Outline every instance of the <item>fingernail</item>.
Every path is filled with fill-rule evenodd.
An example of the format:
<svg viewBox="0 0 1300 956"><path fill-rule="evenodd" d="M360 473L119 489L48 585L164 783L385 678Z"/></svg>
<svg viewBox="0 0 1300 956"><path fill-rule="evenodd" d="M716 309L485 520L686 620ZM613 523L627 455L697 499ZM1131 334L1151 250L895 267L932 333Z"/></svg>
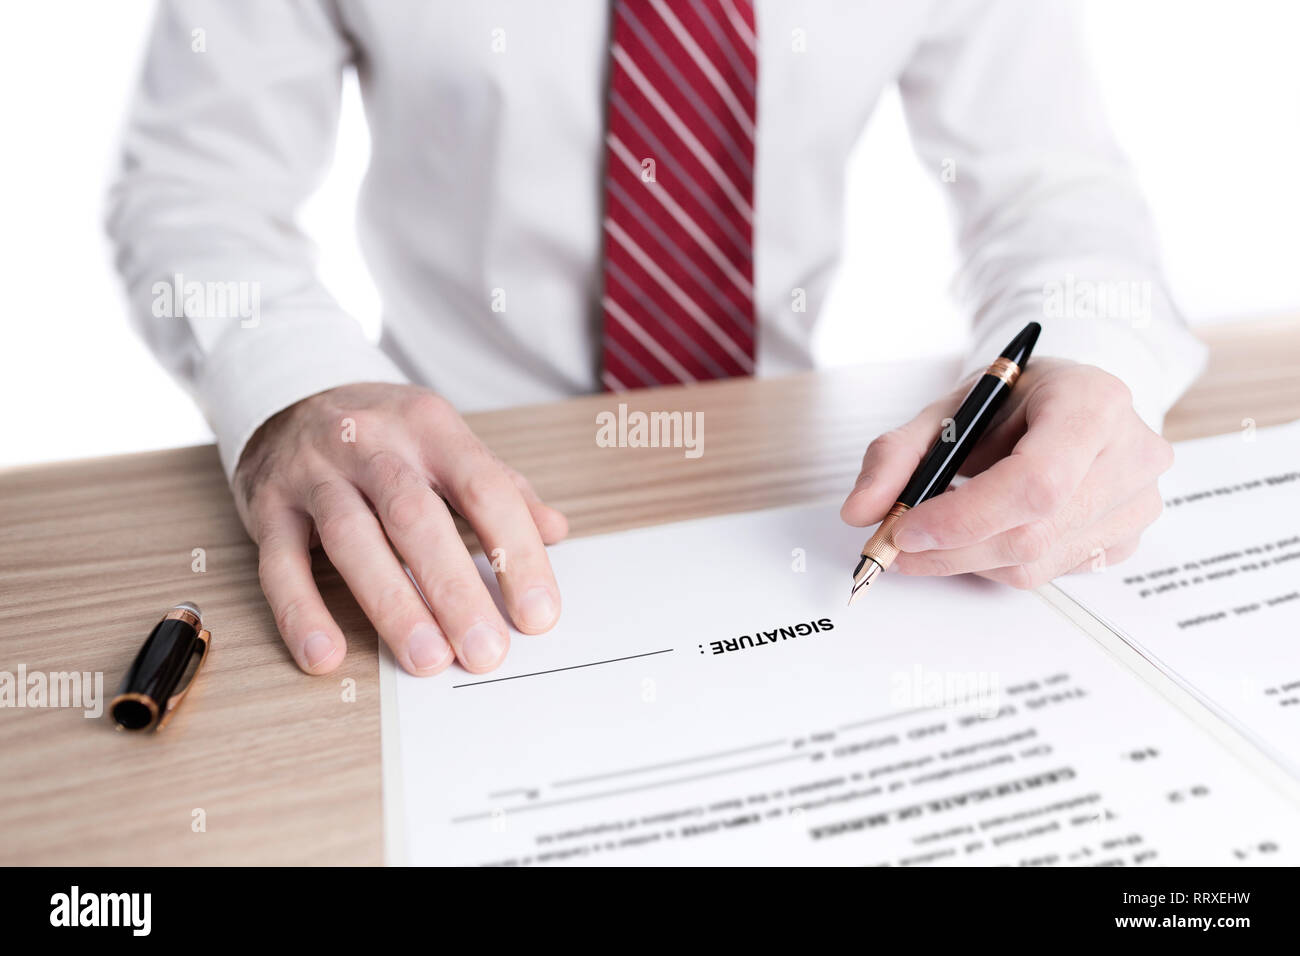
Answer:
<svg viewBox="0 0 1300 956"><path fill-rule="evenodd" d="M875 477L871 474L865 474L858 477L851 494L855 494L867 488L873 481Z"/></svg>
<svg viewBox="0 0 1300 956"><path fill-rule="evenodd" d="M408 653L412 666L418 670L432 669L445 662L452 653L450 645L436 626L428 622L421 622L413 628L408 641Z"/></svg>
<svg viewBox="0 0 1300 956"><path fill-rule="evenodd" d="M894 537L894 542L902 551L911 552L918 552L930 550L936 548L936 542L928 533L915 529L905 528L897 533Z"/></svg>
<svg viewBox="0 0 1300 956"><path fill-rule="evenodd" d="M470 629L465 636L462 646L462 651L466 664L473 668L489 668L497 663L504 650L505 636L485 622L479 622Z"/></svg>
<svg viewBox="0 0 1300 956"><path fill-rule="evenodd" d="M530 589L525 593L520 603L520 615L524 624L531 628L544 629L550 626L555 620L557 613L556 603L549 590L543 586L538 586Z"/></svg>
<svg viewBox="0 0 1300 956"><path fill-rule="evenodd" d="M309 668L314 668L329 658L334 650L334 644L330 637L322 632L313 632L307 639L303 646L303 655Z"/></svg>

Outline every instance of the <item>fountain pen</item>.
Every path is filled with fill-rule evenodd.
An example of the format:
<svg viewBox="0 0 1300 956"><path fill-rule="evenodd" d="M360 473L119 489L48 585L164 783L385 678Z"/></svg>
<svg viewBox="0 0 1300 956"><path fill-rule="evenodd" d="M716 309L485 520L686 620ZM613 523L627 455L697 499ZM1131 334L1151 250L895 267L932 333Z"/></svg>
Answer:
<svg viewBox="0 0 1300 956"><path fill-rule="evenodd" d="M853 575L850 605L892 564L900 551L893 541L893 533L898 520L910 509L946 490L973 447L1009 394L1027 362L1041 331L1040 323L1030 322L1011 342L975 383L955 414L951 425L944 428L877 529L863 548Z"/></svg>

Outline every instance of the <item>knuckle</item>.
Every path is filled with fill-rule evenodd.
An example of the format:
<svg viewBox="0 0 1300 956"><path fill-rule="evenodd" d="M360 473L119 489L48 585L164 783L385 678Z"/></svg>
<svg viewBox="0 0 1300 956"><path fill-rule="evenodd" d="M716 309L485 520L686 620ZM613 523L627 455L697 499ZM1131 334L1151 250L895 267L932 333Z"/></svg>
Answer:
<svg viewBox="0 0 1300 956"><path fill-rule="evenodd" d="M883 433L876 437L868 446L868 454L886 458L898 455L912 453L911 444L907 434L902 427L897 427Z"/></svg>
<svg viewBox="0 0 1300 956"><path fill-rule="evenodd" d="M370 515L362 509L349 507L348 497L339 482L333 479L325 479L314 484L308 492L308 509L312 516L318 532L322 539L345 541L350 539L353 534L361 530L360 522Z"/></svg>
<svg viewBox="0 0 1300 956"><path fill-rule="evenodd" d="M1071 532L1080 531L1094 522L1096 516L1109 512L1113 506L1120 503L1117 492L1114 488L1097 483L1083 482L1057 512L1047 520L1052 528L1057 540L1066 537Z"/></svg>
<svg viewBox="0 0 1300 956"><path fill-rule="evenodd" d="M316 520L317 531L323 542L335 542L345 546L349 542L357 539L365 529L364 524L369 517L368 511L336 511ZM327 544L327 549L333 546Z"/></svg>
<svg viewBox="0 0 1300 956"><path fill-rule="evenodd" d="M1018 565L1008 569L1007 576L1007 582L1010 586L1019 590L1032 590L1040 585L1037 572L1025 565Z"/></svg>
<svg viewBox="0 0 1300 956"><path fill-rule="evenodd" d="M1123 407L1132 406L1132 392L1128 385L1121 379L1109 373L1101 372L1098 381L1101 396L1110 404Z"/></svg>
<svg viewBox="0 0 1300 956"><path fill-rule="evenodd" d="M450 402L433 392L425 391L420 391L411 399L410 410L417 419L436 428L460 419Z"/></svg>
<svg viewBox="0 0 1300 956"><path fill-rule="evenodd" d="M299 624L306 613L305 602L296 597L288 599L272 610L276 626L281 635L286 637L300 629Z"/></svg>
<svg viewBox="0 0 1300 956"><path fill-rule="evenodd" d="M1025 478L1023 493L1026 502L1035 514L1050 515L1058 511L1065 503L1069 490L1064 474L1061 469L1041 464L1029 471Z"/></svg>
<svg viewBox="0 0 1300 956"><path fill-rule="evenodd" d="M251 512L251 522L250 535L259 547L259 561L264 560L269 550L275 547L283 538L282 523L277 513L262 507L254 507Z"/></svg>
<svg viewBox="0 0 1300 956"><path fill-rule="evenodd" d="M443 574L431 582L426 592L432 605L442 610L466 608L474 602L477 581L458 574Z"/></svg>
<svg viewBox="0 0 1300 956"><path fill-rule="evenodd" d="M1008 556L1014 564L1021 565L1033 564L1047 554L1053 541L1054 533L1052 527L1045 521L1034 521L1014 529L1008 533Z"/></svg>
<svg viewBox="0 0 1300 956"><path fill-rule="evenodd" d="M375 596L373 606L376 613L376 617L385 622L392 622L402 617L408 609L413 596L413 591L403 580L385 585Z"/></svg>
<svg viewBox="0 0 1300 956"><path fill-rule="evenodd" d="M406 485L414 475L414 471L401 456L385 448L368 451L363 471L377 493L384 494L395 493Z"/></svg>
<svg viewBox="0 0 1300 956"><path fill-rule="evenodd" d="M264 591L270 590L273 583L288 576L295 570L295 560L282 550L263 547L259 550L258 565L258 577Z"/></svg>
<svg viewBox="0 0 1300 956"><path fill-rule="evenodd" d="M380 509L385 527L398 532L408 531L420 523L425 512L427 485L412 466L401 456L388 450L380 450L370 455L366 462L366 485Z"/></svg>
<svg viewBox="0 0 1300 956"><path fill-rule="evenodd" d="M318 523L343 510L344 493L340 482L334 478L325 478L313 482L308 489L304 500L310 513L317 519Z"/></svg>
<svg viewBox="0 0 1300 956"><path fill-rule="evenodd" d="M427 501L423 490L412 488L394 493L384 498L383 521L385 527L398 534L407 533L418 527L423 522Z"/></svg>
<svg viewBox="0 0 1300 956"><path fill-rule="evenodd" d="M498 470L486 464L476 469L457 491L457 500L463 511L472 514L483 513L511 492L518 493L513 484Z"/></svg>
<svg viewBox="0 0 1300 956"><path fill-rule="evenodd" d="M1147 451L1146 458L1147 462L1156 475L1164 474L1171 468L1174 462L1175 454L1172 444L1151 432L1151 439L1147 444Z"/></svg>
<svg viewBox="0 0 1300 956"><path fill-rule="evenodd" d="M442 428L437 431L436 441L426 443L433 446L425 449L422 459L427 470L434 474L449 474L456 471L467 462L475 468L480 461L492 461L490 455L474 433L464 426L463 428Z"/></svg>
<svg viewBox="0 0 1300 956"><path fill-rule="evenodd" d="M869 445L869 447L880 448L886 448L891 447L902 442L904 436L900 428L893 428L878 435Z"/></svg>
<svg viewBox="0 0 1300 956"><path fill-rule="evenodd" d="M1089 566L1098 559L1105 561L1109 559L1109 551L1102 534L1079 542L1066 550L1062 560L1056 563L1060 574L1070 573L1075 568ZM1046 578L1050 580L1050 575Z"/></svg>

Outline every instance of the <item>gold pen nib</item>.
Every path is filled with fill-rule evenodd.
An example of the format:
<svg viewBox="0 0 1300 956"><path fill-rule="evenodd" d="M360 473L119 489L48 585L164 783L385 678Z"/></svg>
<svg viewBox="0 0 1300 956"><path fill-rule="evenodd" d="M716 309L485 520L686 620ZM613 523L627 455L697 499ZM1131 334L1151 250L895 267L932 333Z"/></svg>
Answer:
<svg viewBox="0 0 1300 956"><path fill-rule="evenodd" d="M853 585L849 602L850 606L878 575L882 574L893 562L899 551L892 538L894 525L909 510L909 506L897 501L891 508L861 551L859 561L853 573Z"/></svg>
<svg viewBox="0 0 1300 956"><path fill-rule="evenodd" d="M876 561L863 556L854 574L851 595L848 603L850 607L869 586L875 578L883 572L883 568Z"/></svg>

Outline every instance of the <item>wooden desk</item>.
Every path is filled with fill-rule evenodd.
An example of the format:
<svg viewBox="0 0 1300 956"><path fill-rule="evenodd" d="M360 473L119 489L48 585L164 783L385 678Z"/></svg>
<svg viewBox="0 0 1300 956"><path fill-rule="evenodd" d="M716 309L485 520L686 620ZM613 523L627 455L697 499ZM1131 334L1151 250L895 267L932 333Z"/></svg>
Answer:
<svg viewBox="0 0 1300 956"><path fill-rule="evenodd" d="M164 733L131 736L68 709L0 709L0 864L381 863L382 841L379 702L376 637L332 570L318 564L321 589L350 640L348 660L336 674L315 679L299 673L283 648L257 582L255 553L235 515L213 446L12 470L0 477L0 671L102 671L110 695L146 633L167 606L184 599L197 601L214 633L214 651L192 698ZM855 474L867 439L861 415L870 380L849 369L763 381L737 381L698 386L686 400L675 389L654 395L644 407L702 409L708 424L706 455L684 467L680 449L611 453L594 445L594 413L611 406L607 396L470 416L474 428L500 456L530 476L542 495L569 515L575 536L729 511L796 503L844 492ZM1262 427L1300 417L1300 321L1287 320L1205 329L1214 354L1205 377L1168 417L1167 435L1174 440L1233 430L1250 418ZM195 548L205 549L206 572L191 570ZM195 810L204 811L206 831L194 832ZM355 702L344 701L346 682L355 682Z"/></svg>

